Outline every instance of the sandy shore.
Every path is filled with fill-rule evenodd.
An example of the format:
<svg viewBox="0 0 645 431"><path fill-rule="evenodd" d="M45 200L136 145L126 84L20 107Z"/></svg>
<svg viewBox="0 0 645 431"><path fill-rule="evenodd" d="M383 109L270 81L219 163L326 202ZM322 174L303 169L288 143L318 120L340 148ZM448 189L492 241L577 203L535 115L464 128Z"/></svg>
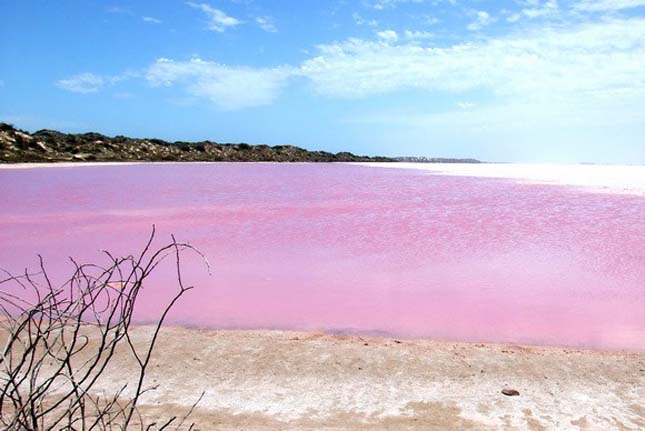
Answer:
<svg viewBox="0 0 645 431"><path fill-rule="evenodd" d="M113 166L127 165L150 164L152 163L159 164L188 163L188 162L155 162L133 161L127 161L123 162L59 162L25 163L0 163L0 169L14 170L19 169L59 168L80 167ZM191 163L209 163L207 162L189 162Z"/></svg>
<svg viewBox="0 0 645 431"><path fill-rule="evenodd" d="M161 339L147 384L161 386L143 399L142 412L155 418L184 412L205 389L206 394L192 417L201 430L611 430L645 430L645 353L596 352L568 349L400 340L279 331L214 331L166 328ZM109 391L116 390L132 365L127 355L120 355L102 389ZM135 329L135 343L143 341L150 333L149 327ZM521 395L511 397L501 394L503 388L515 388Z"/></svg>

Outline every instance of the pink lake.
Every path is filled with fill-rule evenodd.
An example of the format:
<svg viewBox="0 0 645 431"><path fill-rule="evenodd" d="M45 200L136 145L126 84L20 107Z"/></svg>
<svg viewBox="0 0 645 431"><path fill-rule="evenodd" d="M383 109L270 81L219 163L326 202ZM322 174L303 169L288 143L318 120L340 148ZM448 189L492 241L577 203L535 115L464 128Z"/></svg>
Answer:
<svg viewBox="0 0 645 431"><path fill-rule="evenodd" d="M122 254L138 252L156 223L160 243L167 242L171 233L201 249L212 263L211 276L197 260L185 257L185 278L197 288L184 297L170 317L174 323L217 328L272 328L379 334L410 338L423 337L447 340L512 342L614 349L645 350L645 196L589 192L565 186L522 184L510 180L432 175L426 172L341 164L212 164L162 164L22 169L0 169L0 267L17 272L37 264L36 253L42 254L49 269L61 282L71 269L67 255L83 261L100 261L99 248ZM155 318L162 302L176 289L171 267L163 267L146 288L138 315L141 322Z"/></svg>

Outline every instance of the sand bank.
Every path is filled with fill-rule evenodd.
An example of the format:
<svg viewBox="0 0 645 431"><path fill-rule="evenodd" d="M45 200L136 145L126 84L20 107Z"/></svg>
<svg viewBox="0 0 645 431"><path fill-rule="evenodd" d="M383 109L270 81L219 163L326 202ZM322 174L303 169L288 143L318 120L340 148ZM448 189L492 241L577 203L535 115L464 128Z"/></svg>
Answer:
<svg viewBox="0 0 645 431"><path fill-rule="evenodd" d="M472 164L450 163L354 163L359 165L375 167L422 170L435 175L468 176L486 178L506 178L528 183L567 185L595 191L641 195L645 195L645 165L592 165L570 164L500 164L492 163Z"/></svg>
<svg viewBox="0 0 645 431"><path fill-rule="evenodd" d="M183 412L205 390L205 395L193 417L202 430L526 430L645 430L645 354L589 351L570 349L402 340L280 331L214 331L166 328L161 339L147 384L161 386L143 399L142 410L153 417ZM103 389L114 391L131 365L130 359L121 354L108 383L103 383ZM140 327L135 330L135 343L149 335L150 328ZM509 397L500 393L503 388L515 388L521 395Z"/></svg>
<svg viewBox="0 0 645 431"><path fill-rule="evenodd" d="M108 166L131 165L156 163L158 164L181 163L186 163L184 162L148 162L126 161L124 162L53 162L31 163L0 163L0 169L27 169L50 168L59 167L57 168L74 167L85 167ZM204 162L192 162L195 163L206 163Z"/></svg>

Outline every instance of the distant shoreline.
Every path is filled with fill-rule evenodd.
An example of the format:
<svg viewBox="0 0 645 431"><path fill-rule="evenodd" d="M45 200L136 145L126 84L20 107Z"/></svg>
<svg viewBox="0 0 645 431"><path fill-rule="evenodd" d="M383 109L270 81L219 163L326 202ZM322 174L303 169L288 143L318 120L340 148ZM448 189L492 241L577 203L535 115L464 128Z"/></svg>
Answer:
<svg viewBox="0 0 645 431"><path fill-rule="evenodd" d="M336 162L342 164L384 169L399 169L419 171L434 175L513 180L521 183L575 187L583 191L628 195L645 196L645 165L595 165L581 164L557 165L539 164L485 163L474 164L466 163L418 163L384 162ZM234 162L187 161L77 161L73 162L0 163L0 171L51 168L102 167L152 164L157 165L180 164L226 164ZM245 164L271 164L284 162L258 161L256 162L239 162ZM288 164L317 163L304 161L305 162L289 162Z"/></svg>

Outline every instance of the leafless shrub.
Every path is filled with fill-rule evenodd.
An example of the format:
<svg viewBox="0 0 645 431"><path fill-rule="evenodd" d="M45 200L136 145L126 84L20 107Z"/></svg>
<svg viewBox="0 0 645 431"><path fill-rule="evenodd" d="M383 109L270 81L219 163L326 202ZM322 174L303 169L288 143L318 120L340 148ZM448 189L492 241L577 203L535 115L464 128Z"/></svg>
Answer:
<svg viewBox="0 0 645 431"><path fill-rule="evenodd" d="M154 430L194 428L185 421L195 406L183 418L173 417L147 424L137 408L141 395L156 388L145 387L144 383L161 327L169 312L183 295L193 287L184 285L180 268L180 255L184 250L196 253L207 263L203 255L189 244L177 242L173 235L171 243L156 250L151 249L155 233L154 225L149 240L139 256L115 257L106 251L107 265L80 264L73 260L74 274L59 287L53 286L41 257L39 272L14 275L5 271L6 277L0 281L0 310L4 316L0 318L2 338L6 340L2 348L0 360L0 424L7 430L122 430L131 429ZM167 258L174 258L178 289L163 309L147 343L134 345L131 324L138 296L146 280L159 264ZM115 356L117 348L127 350L136 362L136 374L116 392L106 397L93 390Z"/></svg>

